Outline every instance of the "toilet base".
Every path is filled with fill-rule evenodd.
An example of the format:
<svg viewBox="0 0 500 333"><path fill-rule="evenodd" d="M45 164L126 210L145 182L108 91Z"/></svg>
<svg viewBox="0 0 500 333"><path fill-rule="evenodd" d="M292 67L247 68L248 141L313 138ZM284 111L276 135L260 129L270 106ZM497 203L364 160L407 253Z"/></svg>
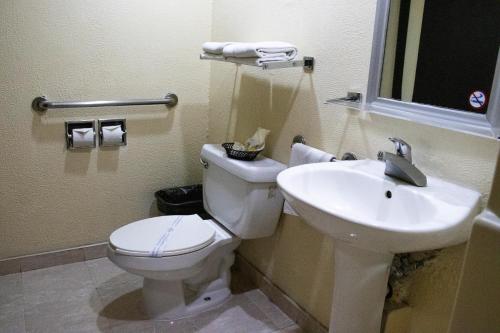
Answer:
<svg viewBox="0 0 500 333"><path fill-rule="evenodd" d="M147 313L150 318L156 320L174 320L198 314L223 303L231 297L231 293L229 288L227 279L224 277L215 280L203 287L201 291L191 291L187 285L181 281L174 281L156 280L145 278L143 284L143 292L144 306Z"/></svg>
<svg viewBox="0 0 500 333"><path fill-rule="evenodd" d="M144 277L142 289L144 308L151 319L158 320L174 320L198 314L218 305L229 299L231 295L229 287L231 278L230 268L234 262L234 251L241 242L239 238L233 236L212 221L206 221L216 230L216 237L214 242L202 249L185 254L162 257L150 257L125 255L116 252L112 246L108 246L108 258L121 268L130 273Z"/></svg>
<svg viewBox="0 0 500 333"><path fill-rule="evenodd" d="M143 281L143 297L145 310L151 319L158 320L174 320L198 314L223 303L231 297L230 286L231 275L230 268L234 262L234 250L241 242L237 239L233 239L231 242L216 249L203 263L201 271L194 275L185 279L165 280L153 279L149 277L145 277Z"/></svg>

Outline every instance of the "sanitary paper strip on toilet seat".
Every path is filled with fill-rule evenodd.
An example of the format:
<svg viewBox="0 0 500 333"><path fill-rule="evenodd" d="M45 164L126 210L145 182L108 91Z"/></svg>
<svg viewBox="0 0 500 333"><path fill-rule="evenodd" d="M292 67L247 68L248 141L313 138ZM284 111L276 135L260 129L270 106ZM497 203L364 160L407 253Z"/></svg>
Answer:
<svg viewBox="0 0 500 333"><path fill-rule="evenodd" d="M163 249L167 242L169 237L171 234L182 220L184 216L177 216L176 220L171 225L160 238L153 249L151 255L153 257L159 257L162 255L160 255Z"/></svg>

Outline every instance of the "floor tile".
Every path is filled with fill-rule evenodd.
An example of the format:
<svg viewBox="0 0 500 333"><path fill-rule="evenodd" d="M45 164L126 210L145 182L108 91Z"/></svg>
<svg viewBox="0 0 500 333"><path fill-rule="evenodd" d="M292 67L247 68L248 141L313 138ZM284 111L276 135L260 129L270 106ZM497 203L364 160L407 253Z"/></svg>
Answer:
<svg viewBox="0 0 500 333"><path fill-rule="evenodd" d="M93 287L93 285L91 277L87 267L83 262L63 265L42 269L34 270L22 273L23 290L25 294L49 294L55 291L58 292L62 290L72 290L90 287Z"/></svg>
<svg viewBox="0 0 500 333"><path fill-rule="evenodd" d="M25 295L24 299L25 303L25 312L26 320L33 317L58 315L62 315L76 311L80 313L85 312L98 314L102 309L103 305L95 289L91 288L81 288L83 289L65 290L58 292L46 293L44 297L39 297L35 294L29 295Z"/></svg>
<svg viewBox="0 0 500 333"><path fill-rule="evenodd" d="M180 319L182 320L170 321L156 321L154 324L155 329L154 333L193 333L197 332L195 327L191 319Z"/></svg>
<svg viewBox="0 0 500 333"><path fill-rule="evenodd" d="M2 299L2 304L0 304L0 332L25 332L24 307L22 296L20 298L16 299L12 299L8 302Z"/></svg>
<svg viewBox="0 0 500 333"><path fill-rule="evenodd" d="M21 274L17 273L3 276L0 276L0 332L13 333L20 333L25 332L24 317L24 309Z"/></svg>
<svg viewBox="0 0 500 333"><path fill-rule="evenodd" d="M143 278L126 272L118 267L105 257L100 259L92 260L87 262L94 284L104 304L107 305L121 297L130 293L136 293L142 289Z"/></svg>
<svg viewBox="0 0 500 333"><path fill-rule="evenodd" d="M0 276L0 305L7 304L13 301L18 298L22 298L22 279L20 273L15 273L17 274L12 274Z"/></svg>
<svg viewBox="0 0 500 333"><path fill-rule="evenodd" d="M145 313L142 301L142 278L123 271L106 258L102 258L88 261L57 266L20 273L0 276L0 333L84 333L88 332L117 333L139 332L144 333L224 333L228 332L249 333L301 333L291 320L285 315L259 290L248 290L248 284L239 289L241 294L233 295L229 301L214 309L192 317L175 321L151 321Z"/></svg>
<svg viewBox="0 0 500 333"><path fill-rule="evenodd" d="M198 332L210 333L221 332L233 332L237 328L238 333L257 333L274 332L277 328L267 316L259 310L257 306L248 300L247 296L241 295L235 295L229 301L217 308L208 312L199 315L193 318L193 322Z"/></svg>
<svg viewBox="0 0 500 333"><path fill-rule="evenodd" d="M100 315L108 321L110 332L154 332L154 323L150 321L143 308L142 301L142 278L128 273L118 267L106 258L100 258L86 263L89 268L95 287L103 305Z"/></svg>
<svg viewBox="0 0 500 333"><path fill-rule="evenodd" d="M135 291L123 294L117 297L108 303L103 303L103 307L99 314L101 317L106 318L111 328L120 327L137 327L145 329L146 328L153 327L151 322L143 309L142 300L142 293L140 289Z"/></svg>
<svg viewBox="0 0 500 333"><path fill-rule="evenodd" d="M108 319L98 316L103 306L95 288L87 266L81 262L31 271L22 273L24 296L25 318L26 331L30 333L41 332L104 332L108 327Z"/></svg>
<svg viewBox="0 0 500 333"><path fill-rule="evenodd" d="M23 316L5 316L0 314L0 332L5 333L24 333L26 332L24 322L24 320Z"/></svg>
<svg viewBox="0 0 500 333"><path fill-rule="evenodd" d="M292 325L292 326L284 328L276 332L277 333L306 333L297 325Z"/></svg>
<svg viewBox="0 0 500 333"><path fill-rule="evenodd" d="M153 321L124 321L119 324L111 325L106 332L107 333L155 333L155 327Z"/></svg>
<svg viewBox="0 0 500 333"><path fill-rule="evenodd" d="M84 315L76 314L71 316L67 316L62 320L58 321L58 318L47 318L46 320L37 322L35 326L29 326L28 321L26 333L98 333L100 332L105 333L109 332L107 324L98 318L97 319L89 315Z"/></svg>
<svg viewBox="0 0 500 333"><path fill-rule="evenodd" d="M89 269L91 275L96 285L99 285L117 277L123 274L128 274L112 262L106 257L100 258L86 261L85 263Z"/></svg>
<svg viewBox="0 0 500 333"><path fill-rule="evenodd" d="M296 323L285 314L263 294L263 292L258 289L254 289L243 294L252 302L269 318L278 329L286 328L295 324Z"/></svg>
<svg viewBox="0 0 500 333"><path fill-rule="evenodd" d="M300 317L302 312L298 305L285 294L282 292L275 286L265 277L260 277L259 288L279 309L295 322L298 322L298 318Z"/></svg>
<svg viewBox="0 0 500 333"><path fill-rule="evenodd" d="M108 319L99 315L103 306L94 288L84 288L71 291L62 291L57 294L52 294L44 300L30 303L28 297L25 298L25 319L27 332L98 332L105 331L109 325Z"/></svg>
<svg viewBox="0 0 500 333"><path fill-rule="evenodd" d="M80 270L73 271L59 272L62 274L40 274L36 276L23 277L25 312L27 319L53 313L63 313L75 307L88 309L88 311L99 312L102 307L101 302L90 278L84 276L85 271L79 272L82 274L80 277L73 275ZM36 277L40 278L38 281Z"/></svg>

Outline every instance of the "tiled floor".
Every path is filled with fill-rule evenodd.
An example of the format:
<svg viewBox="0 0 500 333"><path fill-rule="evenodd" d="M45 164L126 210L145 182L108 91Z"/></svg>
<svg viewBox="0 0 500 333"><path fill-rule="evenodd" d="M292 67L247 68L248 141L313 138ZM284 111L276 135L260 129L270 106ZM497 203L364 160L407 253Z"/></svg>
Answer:
<svg viewBox="0 0 500 333"><path fill-rule="evenodd" d="M257 289L244 292L235 290L236 294L227 302L217 308L194 317L173 322L148 320L141 309L141 291L142 279L127 273L117 267L106 258L93 260L15 274L0 276L0 333L17 333L99 332L114 333L141 332L176 333L199 332L236 333L279 332L296 333L301 332L294 322L269 301L265 295Z"/></svg>

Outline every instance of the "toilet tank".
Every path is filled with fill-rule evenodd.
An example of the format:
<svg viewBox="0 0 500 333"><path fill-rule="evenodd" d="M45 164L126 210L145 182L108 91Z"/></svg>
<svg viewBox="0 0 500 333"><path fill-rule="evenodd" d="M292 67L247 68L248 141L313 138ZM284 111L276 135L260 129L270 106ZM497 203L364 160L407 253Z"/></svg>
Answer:
<svg viewBox="0 0 500 333"><path fill-rule="evenodd" d="M224 150L220 145L210 144L204 144L201 153L201 159L204 164L203 177L203 190L204 208L221 224L237 236L243 239L248 239L266 237L274 233L282 210L284 199L276 185L276 178L279 172L286 169L285 165L269 158L259 157L253 161L241 161L228 158Z"/></svg>

